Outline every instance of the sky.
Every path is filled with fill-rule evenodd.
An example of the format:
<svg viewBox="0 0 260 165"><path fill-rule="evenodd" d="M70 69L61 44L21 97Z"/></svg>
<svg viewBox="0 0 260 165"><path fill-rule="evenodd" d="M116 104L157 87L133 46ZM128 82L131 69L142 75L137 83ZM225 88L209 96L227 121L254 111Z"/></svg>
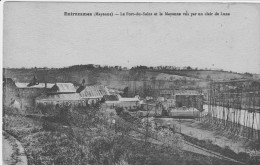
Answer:
<svg viewBox="0 0 260 165"><path fill-rule="evenodd" d="M156 66L161 65L175 66L179 67L188 66L202 68L224 69L228 71L258 73L260 75L260 5L254 4L195 3L77 3L9 2L5 2L4 7L3 59L3 67L65 67L73 65L86 64L115 65L130 67L138 65ZM102 16L64 16L64 12L80 12L91 13L98 12L105 13L144 12L156 13L160 12L164 14L163 16ZM165 12L174 13L183 13L187 11L189 16L165 16ZM214 16L216 12L221 13L230 13L230 16ZM196 16L190 17L190 13L203 13L203 16ZM205 12L212 12L213 16L205 16Z"/></svg>

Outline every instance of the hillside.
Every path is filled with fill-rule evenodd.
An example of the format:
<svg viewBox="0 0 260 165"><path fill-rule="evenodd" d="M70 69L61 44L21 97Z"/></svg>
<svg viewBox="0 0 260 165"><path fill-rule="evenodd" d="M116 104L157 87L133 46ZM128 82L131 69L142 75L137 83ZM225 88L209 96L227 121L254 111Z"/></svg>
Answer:
<svg viewBox="0 0 260 165"><path fill-rule="evenodd" d="M79 85L84 78L88 85L99 83L100 84L106 85L112 88L120 89L124 89L128 85L129 81L157 80L172 81L192 81L200 83L203 83L203 87L210 80L226 80L246 78L252 78L259 79L260 75L243 74L224 71L208 70L156 70L148 68L142 69L137 68L128 70L118 67L96 67L93 65L78 65L65 68L53 68L51 69L47 68L43 69L35 68L27 69L23 68L13 69L4 69L4 76L12 78L17 82L29 82L35 74L39 82L48 82L52 83L59 82L71 82L75 84L75 85Z"/></svg>
<svg viewBox="0 0 260 165"><path fill-rule="evenodd" d="M36 72L34 69L5 69L4 73L5 77L9 77L14 79L17 82L29 82L35 74L39 82L48 82L52 83L59 82L71 82L75 84L75 85L79 85L84 78L87 84L89 85L99 83L110 86L114 88L115 87L120 89L125 87L126 86L127 86L128 75L128 71L118 71L112 70L108 71L95 69L93 70L83 69L85 70L76 70L65 68L61 69L53 69L39 70L39 68Z"/></svg>
<svg viewBox="0 0 260 165"><path fill-rule="evenodd" d="M231 72L215 70L176 70L172 71L164 71L165 73L174 74L191 77L207 80L211 79L214 80L226 80L237 79L248 78L252 78L252 76L246 74Z"/></svg>

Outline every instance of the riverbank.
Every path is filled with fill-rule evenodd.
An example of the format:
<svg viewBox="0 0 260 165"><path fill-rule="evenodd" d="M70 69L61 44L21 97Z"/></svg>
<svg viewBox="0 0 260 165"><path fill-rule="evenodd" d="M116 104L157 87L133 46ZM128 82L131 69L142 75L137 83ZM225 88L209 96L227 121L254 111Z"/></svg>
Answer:
<svg viewBox="0 0 260 165"><path fill-rule="evenodd" d="M193 120L187 120L167 119L163 119L168 121L166 121L166 122L171 125L171 124L175 125L182 134L196 138L199 140L202 140L211 141L212 143L213 144L221 147L224 148L228 146L230 149L236 153L243 152L247 152L255 149L253 145L252 144L253 141L251 141L245 138L239 136L235 136L235 135L231 136L231 134L225 132L221 131L221 129L204 122Z"/></svg>

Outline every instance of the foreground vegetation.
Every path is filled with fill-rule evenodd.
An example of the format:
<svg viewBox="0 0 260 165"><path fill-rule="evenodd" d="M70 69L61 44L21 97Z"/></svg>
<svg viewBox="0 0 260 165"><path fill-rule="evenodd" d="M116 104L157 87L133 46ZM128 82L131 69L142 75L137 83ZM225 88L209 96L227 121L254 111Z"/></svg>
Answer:
<svg viewBox="0 0 260 165"><path fill-rule="evenodd" d="M82 107L74 108L73 111L69 111L66 118L67 122L61 122L52 118L47 118L27 117L13 113L10 109L6 110L5 116L3 117L4 129L10 134L18 139L24 147L27 155L29 164L63 164L67 165L82 164L102 164L129 165L127 164L141 165L145 164L154 165L162 164L166 165L175 164L179 165L192 164L230 164L230 162L210 158L183 151L177 147L167 147L160 145L151 143L147 143L131 136L131 131L122 129L117 129L109 124L109 115L107 115L100 110L99 106L97 106L87 110Z"/></svg>

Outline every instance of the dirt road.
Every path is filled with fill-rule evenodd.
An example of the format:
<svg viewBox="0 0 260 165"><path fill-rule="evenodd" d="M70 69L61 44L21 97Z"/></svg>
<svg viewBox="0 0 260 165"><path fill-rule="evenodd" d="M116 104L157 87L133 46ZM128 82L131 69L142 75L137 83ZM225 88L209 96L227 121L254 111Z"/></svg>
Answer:
<svg viewBox="0 0 260 165"><path fill-rule="evenodd" d="M3 136L3 144L2 142L3 146L3 154L2 152L3 159L3 164L6 165L12 164L15 163L15 157L12 158L12 155L14 151L13 147L11 143L7 138L6 136Z"/></svg>

